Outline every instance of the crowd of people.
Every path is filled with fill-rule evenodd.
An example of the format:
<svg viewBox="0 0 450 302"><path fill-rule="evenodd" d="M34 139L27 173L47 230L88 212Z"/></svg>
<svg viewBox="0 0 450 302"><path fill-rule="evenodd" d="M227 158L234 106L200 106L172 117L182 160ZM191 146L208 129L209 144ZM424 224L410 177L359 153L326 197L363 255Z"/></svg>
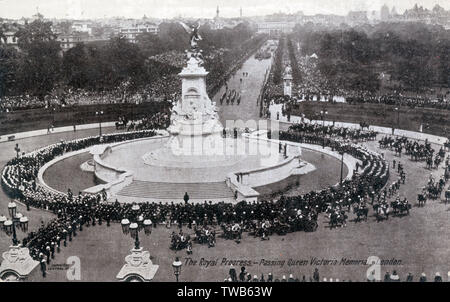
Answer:
<svg viewBox="0 0 450 302"><path fill-rule="evenodd" d="M228 89L228 86L226 90L223 94L220 99L220 105L224 105L224 101L228 106L231 102L231 105L234 105L235 101L237 105L240 105L241 99L241 94L234 89Z"/></svg>
<svg viewBox="0 0 450 302"><path fill-rule="evenodd" d="M240 47L239 51L236 50L229 52L216 55L215 58L208 59L205 63L209 72L207 79L208 86L207 91L209 95L213 96L220 91L221 87L225 86L230 77L236 74L237 72L248 58L256 51L261 48L266 41L266 37L261 35L256 35L256 36L247 41ZM232 63L224 66L222 65L223 61L219 58L226 55L232 57Z"/></svg>
<svg viewBox="0 0 450 302"><path fill-rule="evenodd" d="M378 91L374 92L365 90L346 89L337 83L331 82L325 77L321 73L318 67L318 59L316 54L310 56L306 55L298 57L294 62L291 58L290 64L297 64L301 76L298 84L292 86L292 97L288 99L294 102L309 101L336 102L345 102L351 104L359 104L368 103L405 106L413 108L417 107L450 110L450 89L439 93L432 91L420 94L413 94L399 87L384 92ZM269 81L264 91L264 101L267 103L274 102L278 103L287 101L284 95L283 82L275 83ZM270 72L273 73L275 69L273 67ZM274 60L274 64L278 63Z"/></svg>
<svg viewBox="0 0 450 302"><path fill-rule="evenodd" d="M292 274L284 274L279 277L275 276L269 272L266 276L262 273L260 276L251 274L244 265L241 267L239 272L232 266L230 266L228 277L223 280L225 282L352 282L352 279L326 278L327 277L321 278L319 271L316 267L311 276L303 275L301 278L297 277ZM427 281L441 282L445 281L439 272L435 273L431 280L427 279L427 274L423 273L417 278L410 272L402 279L396 270L393 270L392 273L388 272L381 278L381 276L377 277L374 272L361 281L374 282L429 282ZM450 270L447 275L447 281L450 282ZM357 282L362 280L353 280Z"/></svg>
<svg viewBox="0 0 450 302"><path fill-rule="evenodd" d="M360 141L364 141L375 140L378 133L376 131L370 130L355 129L342 127L337 127L330 125L324 125L308 123L297 123L293 125L288 129L298 132L308 134L312 134L317 136L324 135L328 137L337 138L341 138L344 140L348 140L356 142Z"/></svg>
<svg viewBox="0 0 450 302"><path fill-rule="evenodd" d="M126 103L139 104L152 101L174 100L179 97L179 81L178 77L164 76L157 81L154 81L152 84L135 91L129 91L124 87L119 87L115 90L109 91L90 91L82 89L68 89L64 91L55 90L42 98L38 96L23 95L17 96L6 96L0 97L0 112L10 112L19 110L23 110L45 108L56 108L63 107L80 106L96 104L111 104Z"/></svg>

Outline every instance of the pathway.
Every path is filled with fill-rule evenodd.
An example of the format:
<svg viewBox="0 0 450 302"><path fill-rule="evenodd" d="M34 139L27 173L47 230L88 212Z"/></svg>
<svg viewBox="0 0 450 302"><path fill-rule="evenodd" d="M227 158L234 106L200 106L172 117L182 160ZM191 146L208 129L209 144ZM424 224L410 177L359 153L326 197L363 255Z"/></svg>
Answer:
<svg viewBox="0 0 450 302"><path fill-rule="evenodd" d="M233 105L226 105L225 101L222 106L220 104L220 98L225 91L225 86L222 87L216 95L212 99L216 104L219 111L220 120L225 127L226 120L241 120L245 121L252 120L259 120L259 108L257 101L264 79L266 71L271 66L271 59L262 60L258 60L251 56L228 82L228 89L235 89L237 92L241 91L241 101L240 105L235 104ZM248 73L247 77L242 76L244 72ZM240 83L240 79L242 79L242 84Z"/></svg>

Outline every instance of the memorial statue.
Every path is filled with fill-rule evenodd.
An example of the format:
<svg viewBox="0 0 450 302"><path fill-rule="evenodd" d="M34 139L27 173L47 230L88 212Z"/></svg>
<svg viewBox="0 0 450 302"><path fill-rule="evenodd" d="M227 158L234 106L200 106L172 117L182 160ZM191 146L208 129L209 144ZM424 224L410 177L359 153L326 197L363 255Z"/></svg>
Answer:
<svg viewBox="0 0 450 302"><path fill-rule="evenodd" d="M200 26L199 24L195 25L194 24L189 27L188 25L183 22L179 21L179 22L185 30L190 36L190 49L186 51L188 60L192 57L198 60L200 66L203 65L203 58L202 51L199 49L198 45L198 41L202 41L202 37L199 35L198 30Z"/></svg>

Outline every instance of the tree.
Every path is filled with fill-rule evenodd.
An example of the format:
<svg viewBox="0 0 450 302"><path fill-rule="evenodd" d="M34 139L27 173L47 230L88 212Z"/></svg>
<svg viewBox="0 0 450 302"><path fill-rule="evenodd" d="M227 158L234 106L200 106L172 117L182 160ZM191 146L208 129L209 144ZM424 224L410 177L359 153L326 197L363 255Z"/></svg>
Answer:
<svg viewBox="0 0 450 302"><path fill-rule="evenodd" d="M158 36L160 39L162 47L164 51L173 50L184 51L188 47L189 43L189 35L181 25L177 23L172 22L168 23L164 22L159 25L159 29Z"/></svg>
<svg viewBox="0 0 450 302"><path fill-rule="evenodd" d="M4 95L14 93L16 76L17 66L17 60L19 53L12 47L5 45L0 45L0 97Z"/></svg>
<svg viewBox="0 0 450 302"><path fill-rule="evenodd" d="M17 70L16 87L19 91L26 92L37 95L42 98L48 92L52 89L59 78L61 60L60 55L61 50L59 44L56 40L56 36L52 31L51 27L52 23L40 20L36 20L31 23L27 24L16 33L18 40L18 45L24 54L19 59Z"/></svg>
<svg viewBox="0 0 450 302"><path fill-rule="evenodd" d="M98 68L95 67L97 58L93 57L95 51L82 43L80 43L66 52L63 58L62 65L62 72L67 82L67 84L75 88L91 88L95 87L95 83L100 80L98 73Z"/></svg>
<svg viewBox="0 0 450 302"><path fill-rule="evenodd" d="M164 46L163 48L162 42L159 36L152 33L143 33L137 36L136 41L137 39L137 44L140 48L144 55L147 57L153 56L162 53L164 50Z"/></svg>
<svg viewBox="0 0 450 302"><path fill-rule="evenodd" d="M121 37L117 37L110 40L108 44L103 50L104 54L103 63L106 68L106 76L108 80L106 84L116 87L122 83L131 79L133 87L144 82L146 78L146 74L144 66L145 58L138 46Z"/></svg>
<svg viewBox="0 0 450 302"><path fill-rule="evenodd" d="M39 19L27 24L23 27L15 34L18 39L18 45L22 50L27 51L30 46L31 48L34 42L48 42L55 41L57 36L53 32L51 27L53 22L49 22L43 21Z"/></svg>
<svg viewBox="0 0 450 302"><path fill-rule="evenodd" d="M59 79L61 62L61 59L59 54L61 50L58 42L54 41L35 41L27 45L27 51L20 58L18 65L16 86L19 91L26 92L43 98L55 85Z"/></svg>

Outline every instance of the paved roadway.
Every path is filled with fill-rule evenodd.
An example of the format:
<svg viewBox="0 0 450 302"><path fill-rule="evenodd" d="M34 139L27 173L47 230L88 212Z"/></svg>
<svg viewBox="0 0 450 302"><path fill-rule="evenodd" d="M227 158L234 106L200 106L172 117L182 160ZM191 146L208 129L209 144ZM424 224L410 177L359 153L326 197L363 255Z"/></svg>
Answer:
<svg viewBox="0 0 450 302"><path fill-rule="evenodd" d="M236 103L227 105L225 101L220 106L220 98L225 91L225 86L222 87L216 95L212 99L216 104L219 111L220 120L225 127L227 120L241 120L246 121L251 120L255 121L259 120L259 108L257 101L267 68L270 68L271 60L269 59L259 61L252 56L251 56L228 82L228 89L235 89L237 92L241 91L241 102L239 106ZM244 72L248 73L247 77L242 76ZM240 83L240 79L242 79L242 84Z"/></svg>

